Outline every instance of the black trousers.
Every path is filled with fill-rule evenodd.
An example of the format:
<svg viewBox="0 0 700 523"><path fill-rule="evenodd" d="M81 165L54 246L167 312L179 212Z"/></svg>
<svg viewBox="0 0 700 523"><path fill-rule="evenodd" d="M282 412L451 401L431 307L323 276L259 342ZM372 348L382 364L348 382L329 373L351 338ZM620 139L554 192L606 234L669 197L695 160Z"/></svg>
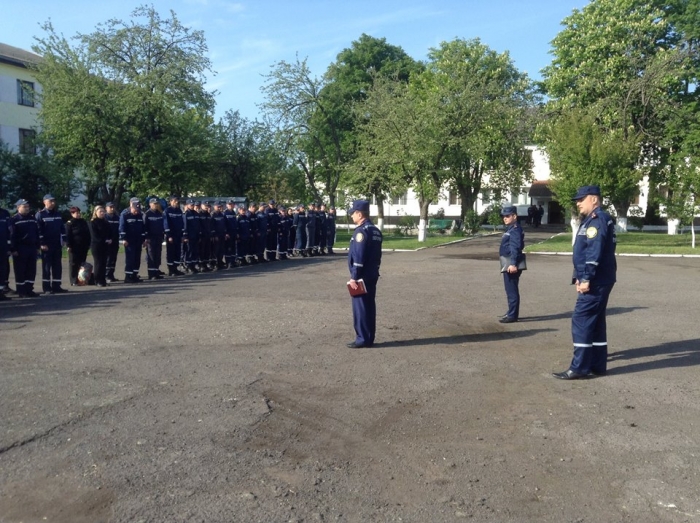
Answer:
<svg viewBox="0 0 700 523"><path fill-rule="evenodd" d="M147 246L147 267L149 279L159 275L162 255L162 242L161 238L149 238L149 242Z"/></svg>
<svg viewBox="0 0 700 523"><path fill-rule="evenodd" d="M34 281L36 276L37 256L37 251L36 247L28 246L18 246L16 249L17 255L13 257L13 262L16 286L16 292L20 295L25 295L34 290Z"/></svg>
<svg viewBox="0 0 700 523"><path fill-rule="evenodd" d="M106 276L109 278L113 278L116 265L119 248L119 241L113 238L112 244L106 246Z"/></svg>
<svg viewBox="0 0 700 523"><path fill-rule="evenodd" d="M166 261L169 269L172 273L178 267L181 262L182 254L182 237L173 237L171 242L168 239L166 246Z"/></svg>
<svg viewBox="0 0 700 523"><path fill-rule="evenodd" d="M70 279L71 283L76 283L79 271L82 264L86 261L87 257L88 247L86 246L79 246L71 248L69 252L69 259Z"/></svg>
<svg viewBox="0 0 700 523"><path fill-rule="evenodd" d="M103 243L99 243L97 244L93 243L90 250L91 250L93 258L93 271L95 283L98 284L106 285L106 268L108 245Z"/></svg>
<svg viewBox="0 0 700 523"><path fill-rule="evenodd" d="M60 288L62 276L62 247L60 246L50 246L47 251L42 251L42 290L46 292Z"/></svg>
<svg viewBox="0 0 700 523"><path fill-rule="evenodd" d="M8 286L9 282L9 275L10 271L9 256L4 252L0 252L0 287L4 287Z"/></svg>

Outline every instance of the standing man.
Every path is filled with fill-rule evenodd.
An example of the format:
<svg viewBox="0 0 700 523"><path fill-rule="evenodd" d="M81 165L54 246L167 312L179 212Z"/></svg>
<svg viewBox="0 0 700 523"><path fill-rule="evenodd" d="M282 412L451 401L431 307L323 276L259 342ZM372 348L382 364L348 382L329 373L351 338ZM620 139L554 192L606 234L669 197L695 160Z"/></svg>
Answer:
<svg viewBox="0 0 700 523"><path fill-rule="evenodd" d="M293 225L296 234L294 246L294 254L297 255L307 256L305 248L307 240L306 235L306 225L307 221L305 209L303 204L299 204L293 218Z"/></svg>
<svg viewBox="0 0 700 523"><path fill-rule="evenodd" d="M140 267L142 254L142 248L146 245L145 228L139 198L131 198L130 203L130 207L120 214L120 240L123 244L125 249L125 283L140 283L143 281L138 275Z"/></svg>
<svg viewBox="0 0 700 523"><path fill-rule="evenodd" d="M317 239L316 243L318 247L319 254L327 254L326 248L327 236L327 224L326 222L327 218L327 214L325 204L321 203L319 207L317 214Z"/></svg>
<svg viewBox="0 0 700 523"><path fill-rule="evenodd" d="M13 257L13 263L16 285L16 292L20 298L32 298L40 296L33 291L36 272L37 256L40 251L39 229L35 216L30 214L30 207L27 200L21 199L16 202L17 212L10 220L11 233L10 238L10 250Z"/></svg>
<svg viewBox="0 0 700 523"><path fill-rule="evenodd" d="M182 241L184 230L184 226L183 213L180 207L178 196L172 195L169 199L169 205L164 211L164 232L166 239L166 260L169 276L179 276L184 274L178 268L182 260Z"/></svg>
<svg viewBox="0 0 700 523"><path fill-rule="evenodd" d="M223 212L223 203L218 201L213 204L214 210L211 216L212 255L214 258L214 270L222 270L228 266L223 262L226 251L225 246L228 228L227 219Z"/></svg>
<svg viewBox="0 0 700 523"><path fill-rule="evenodd" d="M607 352L606 310L609 296L616 281L616 261L615 257L616 239L613 222L610 216L601 209L601 195L599 186L581 186L573 200L584 218L576 235L573 251L573 259L574 271L571 284L575 284L578 295L572 318L572 332L574 355L568 371L553 374L556 378L568 380L584 378L590 375L598 376L605 375L607 371Z"/></svg>
<svg viewBox="0 0 700 523"><path fill-rule="evenodd" d="M522 270L518 268L523 259L524 232L518 223L517 210L516 206L505 206L500 213L507 228L502 238L499 250L499 255L508 305L508 312L499 319L500 323L512 323L518 321L520 300L519 289L519 281Z"/></svg>
<svg viewBox="0 0 700 523"><path fill-rule="evenodd" d="M330 207L326 219L326 235L327 237L326 242L329 255L330 254L334 254L333 249L336 233L336 211L335 207Z"/></svg>
<svg viewBox="0 0 700 523"><path fill-rule="evenodd" d="M9 290L9 274L10 270L9 263L9 257L11 256L10 239L10 221L11 219L9 211L0 207L0 300L5 300L9 299L6 295Z"/></svg>
<svg viewBox="0 0 700 523"><path fill-rule="evenodd" d="M307 210L306 215L306 239L307 237L306 249L307 255L310 256L314 255L316 250L316 209L314 203L310 203Z"/></svg>
<svg viewBox="0 0 700 523"><path fill-rule="evenodd" d="M144 226L144 232L146 240L148 279L163 279L160 273L160 269L162 254L162 244L165 234L165 229L163 213L157 198L151 198L149 201L149 209L143 214Z"/></svg>
<svg viewBox="0 0 700 523"><path fill-rule="evenodd" d="M238 234L237 217L235 206L235 202L232 200L228 200L226 204L226 209L223 213L226 220L225 249L225 258L227 268L234 268L236 264L236 246Z"/></svg>
<svg viewBox="0 0 700 523"><path fill-rule="evenodd" d="M275 261L279 257L281 258L280 253L278 250L278 232L281 216L276 206L276 201L272 198L268 203L268 207L264 210L267 217L267 226L268 230L266 242L266 249L265 256L268 261Z"/></svg>
<svg viewBox="0 0 700 523"><path fill-rule="evenodd" d="M355 340L347 345L350 348L359 348L370 347L374 344L376 328L376 305L375 298L382 253L382 232L369 220L369 202L365 200L356 200L349 211L353 221L356 226L351 239L348 257L348 265L350 273L349 285L353 290L358 288L357 280L363 279L367 291L364 295L352 296L353 321L356 335Z"/></svg>
<svg viewBox="0 0 700 523"><path fill-rule="evenodd" d="M62 217L56 209L56 202L54 196L47 194L43 197L44 209L36 213L36 220L38 224L42 264L42 289L45 294L68 292L61 287L62 271L62 249L66 241L66 229Z"/></svg>
<svg viewBox="0 0 700 523"><path fill-rule="evenodd" d="M238 235L236 245L236 256L241 264L251 264L250 254L251 256L250 245L251 231L249 219L243 203L238 207L237 226Z"/></svg>
<svg viewBox="0 0 700 523"><path fill-rule="evenodd" d="M69 209L72 219L68 221L66 229L66 244L69 256L69 273L71 286L78 286L78 276L81 268L86 261L88 252L91 244L91 234L88 223L81 215L81 211L76 205Z"/></svg>
<svg viewBox="0 0 700 523"><path fill-rule="evenodd" d="M183 260L186 265L188 274L195 274L199 272L197 265L199 261L200 225L200 219L199 214L195 209L195 201L189 198L186 202L186 209L183 215L184 227L182 240L183 244Z"/></svg>
<svg viewBox="0 0 700 523"><path fill-rule="evenodd" d="M105 206L106 212L105 218L109 224L112 242L107 246L106 263L106 281L109 283L113 283L119 281L115 277L114 273L116 266L117 257L119 249L119 242L120 236L119 232L120 216L116 211L113 202L107 202Z"/></svg>
<svg viewBox="0 0 700 523"><path fill-rule="evenodd" d="M256 204L250 202L247 214L250 233L247 253L252 261L261 261L256 256L258 243L260 235L259 222L256 213Z"/></svg>

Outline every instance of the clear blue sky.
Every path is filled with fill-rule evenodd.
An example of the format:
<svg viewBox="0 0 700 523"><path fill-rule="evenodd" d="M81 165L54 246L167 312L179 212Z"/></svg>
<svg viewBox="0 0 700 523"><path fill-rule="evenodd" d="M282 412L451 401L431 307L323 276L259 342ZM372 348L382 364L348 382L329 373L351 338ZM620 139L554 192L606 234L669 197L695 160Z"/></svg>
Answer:
<svg viewBox="0 0 700 523"><path fill-rule="evenodd" d="M208 76L207 89L218 91L216 114L219 118L228 110L239 110L242 116L253 120L260 114L256 105L264 101L260 88L272 65L282 60L293 61L296 55L307 59L314 75L321 76L341 51L365 33L401 47L414 59L424 60L430 48L455 38L477 38L497 52L508 51L519 69L538 79L540 70L551 62L550 42L561 29L561 21L576 8L582 9L588 0L373 0L247 0L238 2L226 0L154 0L152 4L164 18L173 10L184 25L204 31L215 73ZM137 0L34 0L28 3L4 1L0 18L0 42L29 50L34 42L33 36L42 36L41 24L50 18L57 32L69 38L78 33L91 33L98 23L114 18L128 20L133 9L143 3Z"/></svg>

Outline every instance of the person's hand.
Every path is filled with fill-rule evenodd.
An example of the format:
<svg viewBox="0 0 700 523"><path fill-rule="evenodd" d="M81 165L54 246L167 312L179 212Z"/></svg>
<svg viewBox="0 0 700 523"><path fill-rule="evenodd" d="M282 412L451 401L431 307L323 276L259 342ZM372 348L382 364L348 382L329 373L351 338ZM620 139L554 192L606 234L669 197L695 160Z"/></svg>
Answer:
<svg viewBox="0 0 700 523"><path fill-rule="evenodd" d="M507 272L512 274L513 273L517 273L518 271L517 267L514 265L509 265L507 269Z"/></svg>
<svg viewBox="0 0 700 523"><path fill-rule="evenodd" d="M351 279L349 282L350 288L354 290L356 290L360 287L359 286L356 281L357 280Z"/></svg>
<svg viewBox="0 0 700 523"><path fill-rule="evenodd" d="M109 239L105 241L107 242L106 243L109 245L111 245L112 241L113 240Z"/></svg>
<svg viewBox="0 0 700 523"><path fill-rule="evenodd" d="M171 237L167 239L168 243L173 243L173 238Z"/></svg>
<svg viewBox="0 0 700 523"><path fill-rule="evenodd" d="M188 239L187 238L183 238L182 241L184 243L188 243Z"/></svg>
<svg viewBox="0 0 700 523"><path fill-rule="evenodd" d="M122 242L124 247L127 247L128 246L128 242L127 240L123 240L123 242Z"/></svg>
<svg viewBox="0 0 700 523"><path fill-rule="evenodd" d="M590 282L587 281L582 283L580 282L577 283L577 292L582 293L588 293L590 290Z"/></svg>
<svg viewBox="0 0 700 523"><path fill-rule="evenodd" d="M68 247L67 250L67 252L72 252L72 248L70 247Z"/></svg>
<svg viewBox="0 0 700 523"><path fill-rule="evenodd" d="M44 251L48 251L48 245L41 245L40 250Z"/></svg>

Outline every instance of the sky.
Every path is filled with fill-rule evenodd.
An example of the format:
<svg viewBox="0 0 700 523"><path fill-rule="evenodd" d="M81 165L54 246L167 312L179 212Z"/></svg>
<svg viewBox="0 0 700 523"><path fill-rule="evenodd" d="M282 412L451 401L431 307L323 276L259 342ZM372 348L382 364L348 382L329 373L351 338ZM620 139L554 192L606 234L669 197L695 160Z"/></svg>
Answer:
<svg viewBox="0 0 700 523"><path fill-rule="evenodd" d="M166 19L173 10L183 25L204 32L213 71L207 74L206 88L216 92L216 117L220 118L229 110L238 111L246 119L260 118L259 106L265 99L260 89L272 67L281 61L293 62L297 59L306 59L313 75L320 77L343 49L348 48L364 33L400 47L415 60L426 60L429 50L446 40L478 38L497 53L508 51L518 69L528 73L532 79L539 79L541 70L551 62L550 42L562 28L561 23L575 9L580 9L590 2L585 0L302 0L153 0L150 4ZM3 2L0 19L0 42L30 51L36 37L46 36L40 25L50 20L55 30L69 39L79 33L88 34L95 31L97 25L111 19L129 20L133 9L147 2L136 0L32 0L32 2Z"/></svg>

